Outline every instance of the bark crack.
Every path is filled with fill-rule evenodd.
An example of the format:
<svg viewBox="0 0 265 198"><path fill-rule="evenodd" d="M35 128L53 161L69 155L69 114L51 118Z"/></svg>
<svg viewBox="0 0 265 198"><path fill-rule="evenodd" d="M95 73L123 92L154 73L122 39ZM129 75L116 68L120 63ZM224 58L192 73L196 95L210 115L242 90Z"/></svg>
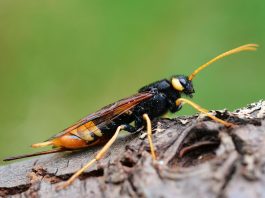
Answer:
<svg viewBox="0 0 265 198"><path fill-rule="evenodd" d="M137 197L171 197L175 196L182 197L243 197L244 191L238 190L247 186L252 186L248 192L249 197L258 192L265 195L265 190L259 186L264 186L265 176L264 166L265 162L265 148L264 144L265 138L265 101L260 101L233 112L225 110L214 111L210 112L220 118L238 124L235 128L229 129L201 115L185 116L169 119L160 118L153 121L153 138L158 158L158 162L152 162L147 141L144 134L129 135L120 138L113 146L104 159L100 160L100 165L95 165L88 170L69 188L63 191L55 191L55 184L67 180L81 165L87 163L100 148L95 148L71 154L54 154L15 163L11 165L0 167L0 196L4 197L8 196L53 197L59 196L76 197Z"/></svg>

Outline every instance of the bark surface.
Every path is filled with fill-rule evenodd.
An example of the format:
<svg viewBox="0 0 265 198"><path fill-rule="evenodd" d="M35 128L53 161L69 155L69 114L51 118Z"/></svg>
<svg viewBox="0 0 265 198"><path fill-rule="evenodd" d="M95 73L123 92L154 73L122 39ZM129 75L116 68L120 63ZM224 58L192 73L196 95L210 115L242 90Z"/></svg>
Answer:
<svg viewBox="0 0 265 198"><path fill-rule="evenodd" d="M66 180L86 163L93 158L99 147L78 152L53 154L34 158L0 167L0 196L7 197L72 197L146 197L150 198L159 197L238 197L242 198L265 197L265 101L260 101L230 113L224 110L211 112L219 118L238 124L236 128L227 128L211 120L203 115L185 116L169 119L161 118L153 121L153 139L159 161L153 162L150 153L145 131L135 134L122 136L117 140L103 159L95 165L89 169L66 190L56 191L56 185Z"/></svg>

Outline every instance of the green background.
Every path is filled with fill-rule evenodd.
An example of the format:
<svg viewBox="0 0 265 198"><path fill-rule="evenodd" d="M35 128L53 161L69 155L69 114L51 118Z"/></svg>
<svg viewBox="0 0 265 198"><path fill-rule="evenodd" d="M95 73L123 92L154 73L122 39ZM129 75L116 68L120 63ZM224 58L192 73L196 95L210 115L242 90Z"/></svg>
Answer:
<svg viewBox="0 0 265 198"><path fill-rule="evenodd" d="M264 73L265 5L265 1L259 0L246 1L242 0L204 1L189 1L185 0L177 1L103 1L59 0L55 1L17 0L10 1L0 0L0 87L1 91L0 104L0 157L36 151L28 146L33 143L42 141L63 129L80 118L110 103L134 93L142 86L154 81L168 77L174 74L189 74L200 65L217 55L225 51L246 43L257 43L261 46L257 52L245 52L223 59L205 70L195 78L194 83L196 94L193 100L202 106L209 109L221 109L226 108L232 110L258 100L264 98ZM178 115L192 114L196 112L187 105Z"/></svg>

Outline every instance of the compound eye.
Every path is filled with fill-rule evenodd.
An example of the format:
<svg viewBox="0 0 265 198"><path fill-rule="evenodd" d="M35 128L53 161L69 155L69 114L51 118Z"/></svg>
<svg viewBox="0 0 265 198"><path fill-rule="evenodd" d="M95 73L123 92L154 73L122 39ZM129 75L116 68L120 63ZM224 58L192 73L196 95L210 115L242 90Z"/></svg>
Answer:
<svg viewBox="0 0 265 198"><path fill-rule="evenodd" d="M182 85L185 86L187 85L187 80L183 78L180 78L179 80Z"/></svg>
<svg viewBox="0 0 265 198"><path fill-rule="evenodd" d="M177 78L173 78L172 81L172 85L174 88L175 89L178 91L183 91L184 89L184 88L180 82L181 81Z"/></svg>

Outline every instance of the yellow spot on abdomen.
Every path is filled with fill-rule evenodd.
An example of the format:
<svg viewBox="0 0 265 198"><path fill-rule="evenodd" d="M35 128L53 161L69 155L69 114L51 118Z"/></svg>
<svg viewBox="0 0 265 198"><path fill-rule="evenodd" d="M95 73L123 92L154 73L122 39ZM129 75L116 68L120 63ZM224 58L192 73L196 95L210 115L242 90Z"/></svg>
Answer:
<svg viewBox="0 0 265 198"><path fill-rule="evenodd" d="M91 135L90 129L83 125L79 127L78 126L77 132L78 130L77 134L78 132L78 136L87 141L93 141L94 139Z"/></svg>
<svg viewBox="0 0 265 198"><path fill-rule="evenodd" d="M87 123L86 122L85 127L88 129L97 136L100 137L103 135L100 129L91 121Z"/></svg>

